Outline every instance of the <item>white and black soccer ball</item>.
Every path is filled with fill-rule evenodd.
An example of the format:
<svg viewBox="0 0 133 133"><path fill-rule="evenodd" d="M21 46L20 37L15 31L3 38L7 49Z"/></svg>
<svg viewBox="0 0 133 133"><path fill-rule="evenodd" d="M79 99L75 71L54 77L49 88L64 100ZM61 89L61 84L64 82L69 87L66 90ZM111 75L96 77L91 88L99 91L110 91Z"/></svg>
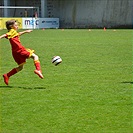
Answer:
<svg viewBox="0 0 133 133"><path fill-rule="evenodd" d="M60 64L62 61L61 57L59 56L54 56L52 59L52 63L56 66Z"/></svg>

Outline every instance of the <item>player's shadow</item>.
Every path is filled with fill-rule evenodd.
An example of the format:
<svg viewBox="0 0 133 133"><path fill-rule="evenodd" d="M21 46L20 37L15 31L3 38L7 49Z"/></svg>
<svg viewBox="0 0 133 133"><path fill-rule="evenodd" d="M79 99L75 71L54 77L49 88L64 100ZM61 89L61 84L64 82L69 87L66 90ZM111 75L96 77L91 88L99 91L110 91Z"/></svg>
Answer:
<svg viewBox="0 0 133 133"><path fill-rule="evenodd" d="M120 83L127 84L133 84L133 82L129 81L125 81Z"/></svg>
<svg viewBox="0 0 133 133"><path fill-rule="evenodd" d="M15 88L12 86L0 86L0 88Z"/></svg>
<svg viewBox="0 0 133 133"><path fill-rule="evenodd" d="M21 87L19 88L26 89L32 89L30 90L36 89L40 90L41 89L47 89L44 87Z"/></svg>
<svg viewBox="0 0 133 133"><path fill-rule="evenodd" d="M44 87L39 86L41 87L37 86L39 87L30 87L18 86L0 86L0 88L7 88L7 89L11 88L14 89L12 88L16 89L14 88L27 89L32 90L35 89L39 89L37 90L42 89L47 89Z"/></svg>

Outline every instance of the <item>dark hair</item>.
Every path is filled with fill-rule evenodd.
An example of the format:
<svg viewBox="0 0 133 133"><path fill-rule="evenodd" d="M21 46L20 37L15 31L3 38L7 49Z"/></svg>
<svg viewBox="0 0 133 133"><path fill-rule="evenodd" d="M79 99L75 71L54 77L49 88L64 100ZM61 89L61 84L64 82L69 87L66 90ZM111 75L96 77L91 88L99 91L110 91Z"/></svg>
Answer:
<svg viewBox="0 0 133 133"><path fill-rule="evenodd" d="M17 21L13 20L8 20L10 21L6 21L6 27L9 31L15 23Z"/></svg>

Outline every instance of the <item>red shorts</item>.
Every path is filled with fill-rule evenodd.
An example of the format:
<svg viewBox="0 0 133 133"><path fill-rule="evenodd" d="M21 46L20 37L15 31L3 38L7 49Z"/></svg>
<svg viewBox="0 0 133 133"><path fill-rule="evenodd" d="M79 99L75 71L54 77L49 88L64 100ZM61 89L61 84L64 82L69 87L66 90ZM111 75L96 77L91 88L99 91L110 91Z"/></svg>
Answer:
<svg viewBox="0 0 133 133"><path fill-rule="evenodd" d="M24 65L22 64L26 63L26 59L30 58L32 54L33 52L34 54L34 50L28 49L23 49L18 52L14 51L16 52L12 51L12 53L13 57L17 64L20 65Z"/></svg>

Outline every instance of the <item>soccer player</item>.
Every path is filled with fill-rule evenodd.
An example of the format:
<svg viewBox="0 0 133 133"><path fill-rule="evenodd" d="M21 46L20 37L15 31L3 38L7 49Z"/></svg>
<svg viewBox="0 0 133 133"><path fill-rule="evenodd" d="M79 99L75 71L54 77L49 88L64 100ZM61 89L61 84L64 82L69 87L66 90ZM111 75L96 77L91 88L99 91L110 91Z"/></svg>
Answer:
<svg viewBox="0 0 133 133"><path fill-rule="evenodd" d="M22 45L20 41L20 36L26 33L29 33L33 31L31 30L26 30L21 32L17 32L18 28L17 22L14 20L10 20L6 22L6 27L8 31L7 33L0 36L0 39L4 38L9 39L9 41L11 45L12 50L12 54L14 59L18 65L18 67L12 69L12 70L5 74L3 76L5 84L8 85L9 81L9 78L13 75L22 70L25 63L26 63L26 59L31 58L34 60L34 64L36 69L35 68L34 73L38 75L39 77L43 79L44 78L42 74L39 58L34 52L34 50L28 49L27 49L23 46Z"/></svg>

